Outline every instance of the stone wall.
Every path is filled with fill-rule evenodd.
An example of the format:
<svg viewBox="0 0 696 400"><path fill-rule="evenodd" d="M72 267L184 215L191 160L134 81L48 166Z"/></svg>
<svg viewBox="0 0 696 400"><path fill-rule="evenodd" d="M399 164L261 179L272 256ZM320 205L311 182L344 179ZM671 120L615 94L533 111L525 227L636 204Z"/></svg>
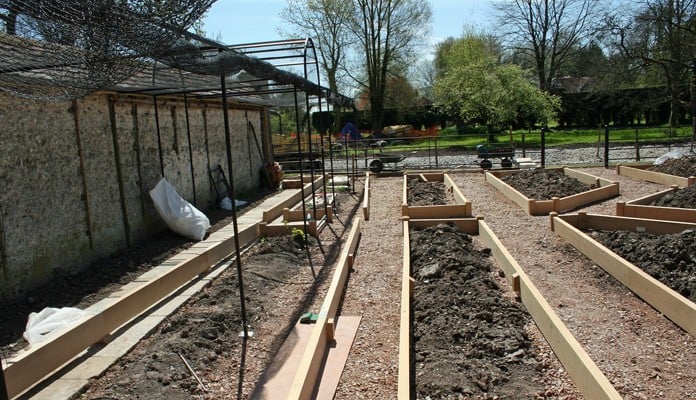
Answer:
<svg viewBox="0 0 696 400"><path fill-rule="evenodd" d="M48 281L56 271L70 273L85 267L94 261L147 238L166 228L154 208L148 192L159 182L163 164L164 176L183 197L203 211L217 206L216 195L209 176L209 169L220 164L228 175L223 112L220 103L157 98L157 112L153 98L99 93L71 102L41 102L0 95L0 292L4 298L16 297L26 290ZM263 165L263 157L247 128L247 120L254 126L259 145L263 148L266 110L258 106L231 104L229 110L234 182L237 198L242 199L259 189Z"/></svg>

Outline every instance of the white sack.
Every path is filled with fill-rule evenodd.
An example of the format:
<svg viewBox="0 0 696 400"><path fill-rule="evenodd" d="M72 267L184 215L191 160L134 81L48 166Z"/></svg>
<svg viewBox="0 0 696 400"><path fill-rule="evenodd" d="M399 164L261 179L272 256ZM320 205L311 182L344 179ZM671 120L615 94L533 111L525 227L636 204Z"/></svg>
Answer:
<svg viewBox="0 0 696 400"><path fill-rule="evenodd" d="M683 152L677 148L666 153L654 160L653 164L656 165L660 165L667 161L671 159L678 159L682 157L683 156Z"/></svg>
<svg viewBox="0 0 696 400"><path fill-rule="evenodd" d="M23 337L32 345L39 343L45 340L46 336L53 332L67 328L87 315L85 311L73 307L55 308L47 307L38 313L34 312L30 313Z"/></svg>
<svg viewBox="0 0 696 400"><path fill-rule="evenodd" d="M206 215L182 198L165 178L162 178L154 188L149 193L159 214L171 230L187 238L199 241L203 239L207 231L210 227L210 222Z"/></svg>

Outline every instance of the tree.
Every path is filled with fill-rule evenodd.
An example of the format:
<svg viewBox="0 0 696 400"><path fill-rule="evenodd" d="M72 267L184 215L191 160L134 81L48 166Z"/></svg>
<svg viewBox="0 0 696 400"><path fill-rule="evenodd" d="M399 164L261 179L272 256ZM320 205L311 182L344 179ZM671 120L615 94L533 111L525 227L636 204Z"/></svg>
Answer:
<svg viewBox="0 0 696 400"><path fill-rule="evenodd" d="M355 79L368 92L371 115L371 128L374 134L381 132L384 113L388 79L394 67L402 67L410 62L415 55L414 51L428 31L431 19L431 9L429 1L411 0L355 0L356 9L354 14L357 19L352 26L359 48L359 56L364 58L363 66L366 80Z"/></svg>
<svg viewBox="0 0 696 400"><path fill-rule="evenodd" d="M289 0L287 5L281 13L281 17L295 29L288 30L279 29L281 34L299 35L310 37L314 40L319 52L319 63L327 78L329 89L335 93L339 93L339 72L345 61L346 51L354 40L351 36L349 26L352 20L353 7L351 2L339 0ZM334 109L334 121L340 121L340 109Z"/></svg>
<svg viewBox="0 0 696 400"><path fill-rule="evenodd" d="M484 126L489 137L513 124L530 126L535 123L547 124L554 116L559 106L559 99L542 91L525 78L523 71L515 65L498 63L497 55L492 52L487 38L470 35L456 41L443 56L445 68L442 75L437 79L435 90L438 105L447 113L459 117L466 124L480 124Z"/></svg>
<svg viewBox="0 0 696 400"><path fill-rule="evenodd" d="M629 62L634 61L634 67L649 71L653 67L659 68L661 80L656 83L666 86L670 96L670 126L679 125L682 95L688 91L689 79L692 74L692 69L696 62L696 52L693 44L696 39L694 28L696 16L696 0L655 0L646 2L643 8L629 18L621 18L617 13L606 16L605 23L610 42Z"/></svg>
<svg viewBox="0 0 696 400"><path fill-rule="evenodd" d="M508 28L504 35L515 50L520 52L533 62L540 88L545 91L549 90L559 71L568 60L574 50L582 45L590 35L592 31L591 23L596 12L599 0L515 0L496 3L501 25Z"/></svg>

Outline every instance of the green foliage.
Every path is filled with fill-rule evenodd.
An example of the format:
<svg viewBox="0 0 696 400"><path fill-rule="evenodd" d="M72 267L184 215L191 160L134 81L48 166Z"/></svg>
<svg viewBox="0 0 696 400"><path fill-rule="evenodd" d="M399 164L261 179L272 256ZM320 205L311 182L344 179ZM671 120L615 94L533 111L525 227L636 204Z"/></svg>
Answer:
<svg viewBox="0 0 696 400"><path fill-rule="evenodd" d="M307 243L306 239L306 235L304 231L301 229L292 227L290 234L293 241L301 245L305 245Z"/></svg>
<svg viewBox="0 0 696 400"><path fill-rule="evenodd" d="M465 124L472 125L477 124L485 126L489 135L506 129L513 124L530 126L536 123L546 124L552 121L561 104L557 97L542 92L525 77L523 72L518 66L499 64L491 49L490 39L482 36L470 35L461 39L457 39L451 46L448 53L443 56L445 69L436 81L435 92L438 105L449 115L458 116Z"/></svg>

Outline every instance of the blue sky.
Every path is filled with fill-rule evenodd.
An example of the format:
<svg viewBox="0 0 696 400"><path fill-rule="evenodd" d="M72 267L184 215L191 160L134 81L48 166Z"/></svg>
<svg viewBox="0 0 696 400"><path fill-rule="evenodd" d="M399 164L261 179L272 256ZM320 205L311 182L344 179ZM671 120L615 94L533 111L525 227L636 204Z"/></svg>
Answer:
<svg viewBox="0 0 696 400"><path fill-rule="evenodd" d="M286 6L286 0L218 0L211 8L205 21L204 29L209 37L219 39L226 44L236 44L258 42L288 38L280 37L277 32L277 27L283 23L279 16L280 11ZM490 30L493 24L491 2L484 0L432 0L433 20L430 44L436 44L449 36L458 37L462 35L465 26L474 26L480 29Z"/></svg>

